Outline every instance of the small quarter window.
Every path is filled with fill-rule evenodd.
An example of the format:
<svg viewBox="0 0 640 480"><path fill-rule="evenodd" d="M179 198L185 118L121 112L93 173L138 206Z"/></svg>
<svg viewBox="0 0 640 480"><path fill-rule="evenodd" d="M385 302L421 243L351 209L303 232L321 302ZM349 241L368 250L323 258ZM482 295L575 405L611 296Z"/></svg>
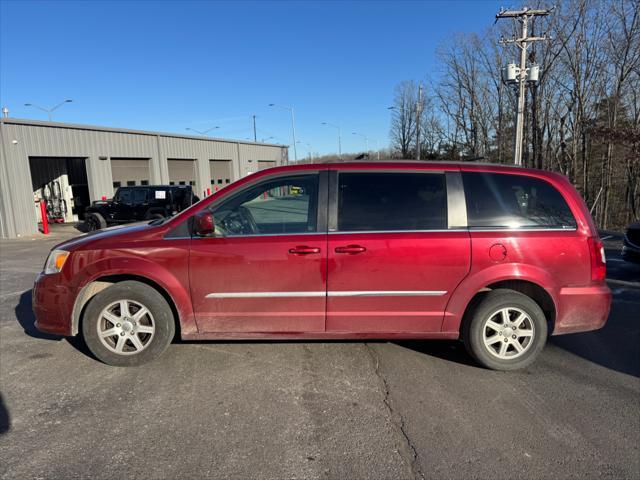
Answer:
<svg viewBox="0 0 640 480"><path fill-rule="evenodd" d="M572 229L576 228L576 222L564 198L551 184L541 179L515 174L502 174L471 172L462 172L467 209L468 225L472 228L563 228Z"/></svg>
<svg viewBox="0 0 640 480"><path fill-rule="evenodd" d="M351 173L339 173L338 231L389 231L412 230L435 230L447 228L447 201L445 181L445 175L440 173Z"/></svg>

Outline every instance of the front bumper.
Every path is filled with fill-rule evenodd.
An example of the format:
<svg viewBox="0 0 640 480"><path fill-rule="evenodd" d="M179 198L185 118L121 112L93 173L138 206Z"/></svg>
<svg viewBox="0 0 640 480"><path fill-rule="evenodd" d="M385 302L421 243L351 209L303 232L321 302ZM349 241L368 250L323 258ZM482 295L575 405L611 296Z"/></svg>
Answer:
<svg viewBox="0 0 640 480"><path fill-rule="evenodd" d="M72 317L71 313L75 296L73 294L66 285L61 284L61 278L59 274L45 275L41 272L36 279L32 293L32 308L36 318L35 327L40 331L53 334L68 336L72 335Z"/></svg>
<svg viewBox="0 0 640 480"><path fill-rule="evenodd" d="M557 298L557 312L553 335L601 329L605 324L609 315L612 299L611 291L605 284L586 287L570 287L561 289Z"/></svg>

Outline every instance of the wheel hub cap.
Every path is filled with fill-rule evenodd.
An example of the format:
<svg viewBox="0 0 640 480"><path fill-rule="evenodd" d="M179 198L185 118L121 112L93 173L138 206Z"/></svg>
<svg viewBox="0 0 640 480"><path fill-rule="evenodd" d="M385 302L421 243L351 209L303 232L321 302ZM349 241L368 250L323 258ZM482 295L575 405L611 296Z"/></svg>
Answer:
<svg viewBox="0 0 640 480"><path fill-rule="evenodd" d="M135 324L132 320L128 319L126 319L122 324L122 330L126 333L130 333L134 330L135 326Z"/></svg>

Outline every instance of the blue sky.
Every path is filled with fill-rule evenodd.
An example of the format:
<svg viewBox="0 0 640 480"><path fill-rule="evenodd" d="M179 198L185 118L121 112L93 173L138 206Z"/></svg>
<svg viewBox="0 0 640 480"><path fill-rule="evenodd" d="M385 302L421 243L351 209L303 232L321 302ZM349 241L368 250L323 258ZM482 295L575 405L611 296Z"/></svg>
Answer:
<svg viewBox="0 0 640 480"><path fill-rule="evenodd" d="M327 153L337 150L336 130L320 125L324 121L342 125L344 151L364 150L364 138L353 135L354 130L370 137L370 148L388 145L389 111L395 85L402 80L435 77L435 50L456 32L483 31L492 24L501 2L489 0L402 2L372 1L350 2L329 1L321 2L93 1L24 1L0 0L0 103L10 109L12 117L46 119L45 113L23 105L29 102L49 107L68 97L74 100L53 113L56 121L182 133L188 128L203 130L218 125L215 136L245 139L252 136L251 115L257 115L258 139L272 137L275 143L291 143L290 117L287 111L268 107L269 102L295 107L299 157L306 155L310 143L314 152Z"/></svg>

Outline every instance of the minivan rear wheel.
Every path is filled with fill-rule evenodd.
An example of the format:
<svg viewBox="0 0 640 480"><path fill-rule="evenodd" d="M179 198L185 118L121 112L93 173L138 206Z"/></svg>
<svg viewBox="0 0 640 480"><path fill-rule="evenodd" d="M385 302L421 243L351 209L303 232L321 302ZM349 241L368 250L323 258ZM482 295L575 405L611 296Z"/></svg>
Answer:
<svg viewBox="0 0 640 480"><path fill-rule="evenodd" d="M547 324L545 316L539 305L531 298L519 292L506 289L497 289L487 293L465 318L462 335L465 346L472 357L485 367L496 370L515 370L530 366L545 346L547 335Z"/></svg>
<svg viewBox="0 0 640 480"><path fill-rule="evenodd" d="M91 352L102 362L115 366L137 366L148 362L160 356L172 341L175 331L175 327L172 310L163 296L155 289L143 283L135 281L124 281L112 285L99 293L91 299L85 311L82 321L82 330L84 339Z"/></svg>

